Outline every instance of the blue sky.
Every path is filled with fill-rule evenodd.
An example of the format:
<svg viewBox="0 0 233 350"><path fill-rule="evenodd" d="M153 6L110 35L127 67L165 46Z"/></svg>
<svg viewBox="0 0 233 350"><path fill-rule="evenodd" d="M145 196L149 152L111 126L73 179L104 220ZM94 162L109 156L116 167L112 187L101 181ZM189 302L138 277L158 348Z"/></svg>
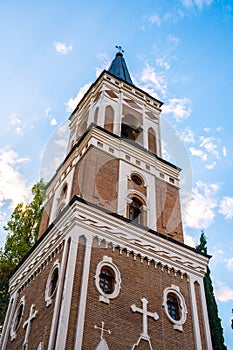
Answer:
<svg viewBox="0 0 233 350"><path fill-rule="evenodd" d="M164 102L163 113L163 124L170 126L182 146L173 147L173 140L166 140L167 135L164 129L164 157L174 158L178 166L191 168L192 172L188 179L190 196L183 208L186 243L197 242L203 228L208 239L208 252L213 255L210 266L220 315L224 329L225 342L229 349L233 349L233 331L230 327L231 311L233 307L233 179L231 175L233 147L232 129L233 122L233 5L231 0L180 0L108 1L104 0L84 2L74 1L16 1L0 2L0 28L1 50L0 61L1 121L0 154L0 214L1 226L6 222L12 209L20 201L30 200L30 188L41 176L48 177L48 162L53 171L64 153L67 130L67 119L81 95L115 56L115 45L121 45L125 51L125 58L134 83ZM55 147L56 156L52 165L45 154L52 152ZM185 150L187 157L183 163L175 154ZM5 234L2 228L0 242L4 242Z"/></svg>

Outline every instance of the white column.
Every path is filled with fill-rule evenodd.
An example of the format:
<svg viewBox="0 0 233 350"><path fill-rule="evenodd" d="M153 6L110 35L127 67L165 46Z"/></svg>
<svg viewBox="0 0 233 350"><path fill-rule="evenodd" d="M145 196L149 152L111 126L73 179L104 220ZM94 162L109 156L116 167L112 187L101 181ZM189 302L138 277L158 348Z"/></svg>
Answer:
<svg viewBox="0 0 233 350"><path fill-rule="evenodd" d="M72 229L72 230L70 235L71 239L66 271L65 275L64 284L60 314L58 326L56 339L55 350L65 350L66 342L68 327L70 311L71 302L73 287L74 276L76 263L77 254L78 246L77 227Z"/></svg>
<svg viewBox="0 0 233 350"><path fill-rule="evenodd" d="M13 316L15 311L17 299L17 292L15 292L11 297L8 307L7 313L5 319L5 320L2 331L2 336L0 340L0 348L1 350L5 350L9 336L10 328Z"/></svg>
<svg viewBox="0 0 233 350"><path fill-rule="evenodd" d="M194 284L196 280L196 276L190 275L189 274L190 283L191 301L192 314L193 326L194 335L195 343L195 349L198 350L202 350L201 338L200 331L199 321L198 317L197 304L195 289L195 288Z"/></svg>
<svg viewBox="0 0 233 350"><path fill-rule="evenodd" d="M82 348L82 343L84 327L86 304L87 298L88 284L90 265L91 256L92 244L92 236L88 235L85 235L86 241L86 246L84 260L83 266L83 270L81 286L79 305L79 309L77 322L76 331L75 343L74 350L81 350Z"/></svg>
<svg viewBox="0 0 233 350"><path fill-rule="evenodd" d="M51 327L50 336L48 347L48 350L50 350L54 349L54 344L56 337L57 332L58 320L61 305L61 301L64 283L65 276L66 272L66 268L69 250L70 242L68 237L65 242L63 250L63 254L59 279L58 290L57 288L56 298L53 315L52 323Z"/></svg>
<svg viewBox="0 0 233 350"><path fill-rule="evenodd" d="M208 350L212 350L212 344L210 331L209 320L208 312L207 307L206 298L205 294L204 283L203 279L199 279L198 281L200 286L201 302L203 316L204 322L205 338L206 342L206 346Z"/></svg>

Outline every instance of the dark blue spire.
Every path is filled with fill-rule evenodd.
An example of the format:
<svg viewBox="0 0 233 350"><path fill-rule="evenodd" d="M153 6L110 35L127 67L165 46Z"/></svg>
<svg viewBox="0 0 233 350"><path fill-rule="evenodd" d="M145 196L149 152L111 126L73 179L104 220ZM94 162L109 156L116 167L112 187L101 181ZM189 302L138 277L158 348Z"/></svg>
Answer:
<svg viewBox="0 0 233 350"><path fill-rule="evenodd" d="M109 70L108 68L108 72L117 77L123 80L132 85L133 85L126 63L123 57L123 53L122 52L121 47L119 47L121 51L117 52L115 57L111 64Z"/></svg>

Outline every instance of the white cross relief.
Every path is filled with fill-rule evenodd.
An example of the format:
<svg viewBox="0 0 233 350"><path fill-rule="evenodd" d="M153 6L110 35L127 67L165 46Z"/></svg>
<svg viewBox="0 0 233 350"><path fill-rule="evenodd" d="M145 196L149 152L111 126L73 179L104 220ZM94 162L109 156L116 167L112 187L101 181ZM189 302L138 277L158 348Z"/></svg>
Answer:
<svg viewBox="0 0 233 350"><path fill-rule="evenodd" d="M151 317L154 318L155 322L159 317L157 313L155 311L154 313L150 312L147 310L147 306L148 302L146 298L142 298L141 300L142 304L142 308L137 307L135 304L131 305L131 310L134 312L138 312L142 314L143 316L143 323L142 327L143 329L140 337L146 340L150 340L150 338L148 334L148 326L147 317Z"/></svg>
<svg viewBox="0 0 233 350"><path fill-rule="evenodd" d="M23 327L24 328L26 328L26 331L24 340L22 350L27 350L28 348L28 340L31 328L31 323L33 319L37 317L38 312L39 311L35 310L35 306L33 303L30 308L30 311L28 319L24 322Z"/></svg>
<svg viewBox="0 0 233 350"><path fill-rule="evenodd" d="M96 325L93 327L96 329L100 329L101 331L100 339L102 340L103 339L104 331L109 332L107 333L111 334L111 331L109 330L104 329L104 323L102 320L101 325L101 327L99 327Z"/></svg>

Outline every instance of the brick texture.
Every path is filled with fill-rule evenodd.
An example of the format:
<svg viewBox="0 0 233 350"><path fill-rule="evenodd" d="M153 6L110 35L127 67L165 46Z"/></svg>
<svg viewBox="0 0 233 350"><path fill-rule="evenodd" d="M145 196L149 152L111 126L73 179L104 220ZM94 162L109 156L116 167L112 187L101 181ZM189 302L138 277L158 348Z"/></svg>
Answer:
<svg viewBox="0 0 233 350"><path fill-rule="evenodd" d="M183 232L181 214L181 209L180 202L179 191L176 187L165 182L157 178L156 179L156 200L157 222L157 231L162 233L178 241L183 242Z"/></svg>

